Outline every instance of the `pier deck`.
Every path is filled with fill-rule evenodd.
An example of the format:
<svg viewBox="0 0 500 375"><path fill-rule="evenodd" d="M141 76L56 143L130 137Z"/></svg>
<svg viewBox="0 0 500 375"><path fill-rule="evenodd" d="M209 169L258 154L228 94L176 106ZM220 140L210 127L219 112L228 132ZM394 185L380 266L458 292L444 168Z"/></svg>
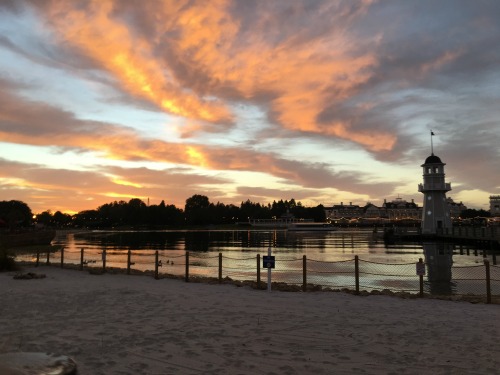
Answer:
<svg viewBox="0 0 500 375"><path fill-rule="evenodd" d="M426 234L421 232L420 228L394 228L394 239L412 239L424 241L427 240L447 240L451 242L484 242L490 243L495 246L500 246L500 226L479 227L467 226L458 226L458 227L439 229L436 234Z"/></svg>

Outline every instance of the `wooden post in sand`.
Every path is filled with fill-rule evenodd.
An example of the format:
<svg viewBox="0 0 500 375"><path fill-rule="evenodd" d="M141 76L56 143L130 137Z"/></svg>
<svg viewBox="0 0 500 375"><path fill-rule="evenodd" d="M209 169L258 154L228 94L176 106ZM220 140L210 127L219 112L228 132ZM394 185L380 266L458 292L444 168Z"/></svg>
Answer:
<svg viewBox="0 0 500 375"><path fill-rule="evenodd" d="M307 290L307 262L306 255L303 255L303 291L306 292Z"/></svg>
<svg viewBox="0 0 500 375"><path fill-rule="evenodd" d="M105 248L102 252L102 260L103 266L102 264L103 272L106 272L106 250Z"/></svg>
<svg viewBox="0 0 500 375"><path fill-rule="evenodd" d="M50 265L50 252L48 251L47 253L46 264L49 265Z"/></svg>
<svg viewBox="0 0 500 375"><path fill-rule="evenodd" d="M219 262L218 267L218 279L219 283L222 283L222 253L219 253L219 257L218 258Z"/></svg>
<svg viewBox="0 0 500 375"><path fill-rule="evenodd" d="M189 282L189 251L186 251L185 258L185 281L188 282Z"/></svg>
<svg viewBox="0 0 500 375"><path fill-rule="evenodd" d="M159 258L159 254L158 250L156 250L155 255L155 271L154 278L156 279L160 278L158 276Z"/></svg>
<svg viewBox="0 0 500 375"><path fill-rule="evenodd" d="M487 299L487 303L490 304L491 302L491 293L490 274L490 267L489 260L484 260L485 267L486 273L486 287Z"/></svg>
<svg viewBox="0 0 500 375"><path fill-rule="evenodd" d="M355 293L358 294L359 294L359 259L357 255L355 257Z"/></svg>
<svg viewBox="0 0 500 375"><path fill-rule="evenodd" d="M260 254L257 254L257 288L260 289L261 285L260 268Z"/></svg>
<svg viewBox="0 0 500 375"><path fill-rule="evenodd" d="M61 250L61 256L60 267L63 268L64 266L64 247L62 247Z"/></svg>
<svg viewBox="0 0 500 375"><path fill-rule="evenodd" d="M128 276L130 274L131 262L131 251L129 248L127 255L127 272Z"/></svg>
<svg viewBox="0 0 500 375"><path fill-rule="evenodd" d="M419 286L420 290L419 295L421 297L423 297L424 292L423 288L424 284L424 278L425 268L424 269L424 273L420 272L419 275ZM419 267L425 267L422 263L424 263L423 262L422 258L419 258Z"/></svg>
<svg viewBox="0 0 500 375"><path fill-rule="evenodd" d="M80 270L83 270L84 260L84 248L81 248L80 255Z"/></svg>
<svg viewBox="0 0 500 375"><path fill-rule="evenodd" d="M39 266L39 262L40 254L39 250L37 250L36 262L35 266L37 267Z"/></svg>

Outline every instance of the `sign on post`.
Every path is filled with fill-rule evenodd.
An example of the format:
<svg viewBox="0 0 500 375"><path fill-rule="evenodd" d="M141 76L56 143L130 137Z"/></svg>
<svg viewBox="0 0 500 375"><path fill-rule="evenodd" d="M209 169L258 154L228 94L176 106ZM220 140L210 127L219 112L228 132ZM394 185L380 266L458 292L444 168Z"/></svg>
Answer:
<svg viewBox="0 0 500 375"><path fill-rule="evenodd" d="M416 265L416 274L420 276L424 276L426 273L425 263L421 262L417 262Z"/></svg>
<svg viewBox="0 0 500 375"><path fill-rule="evenodd" d="M263 256L263 268L275 268L275 256Z"/></svg>
<svg viewBox="0 0 500 375"><path fill-rule="evenodd" d="M263 256L263 267L267 268L268 272L267 289L269 293L271 290L271 283L272 279L271 274L272 269L275 268L275 257L271 255L271 247L269 247L268 250L268 254L267 256Z"/></svg>

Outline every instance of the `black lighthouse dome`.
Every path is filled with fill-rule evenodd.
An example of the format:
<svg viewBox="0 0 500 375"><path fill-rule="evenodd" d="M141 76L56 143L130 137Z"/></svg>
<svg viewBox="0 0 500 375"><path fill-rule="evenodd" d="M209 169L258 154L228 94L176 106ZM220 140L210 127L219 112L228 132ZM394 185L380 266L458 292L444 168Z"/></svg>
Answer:
<svg viewBox="0 0 500 375"><path fill-rule="evenodd" d="M442 163L441 159L437 156L433 154L431 156L427 157L424 164L435 164L437 163L442 164Z"/></svg>

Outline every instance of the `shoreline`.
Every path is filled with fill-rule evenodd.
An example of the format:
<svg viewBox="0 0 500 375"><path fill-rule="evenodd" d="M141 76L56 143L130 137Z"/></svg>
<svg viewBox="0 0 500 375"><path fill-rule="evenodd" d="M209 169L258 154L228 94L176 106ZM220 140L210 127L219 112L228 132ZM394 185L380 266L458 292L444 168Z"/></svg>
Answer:
<svg viewBox="0 0 500 375"><path fill-rule="evenodd" d="M365 297L381 295L403 299L434 299L438 300L466 302L474 304L487 304L485 295L459 294L444 295L436 294L431 294L426 291L421 297L418 292L392 291L388 289L379 290L375 289L369 291L362 289L357 294L354 289L344 288L335 288L325 287L315 284L308 284L306 292L304 292L302 285L290 284L283 282L278 282L274 281L272 284L272 291L281 292L301 293L344 293L359 297ZM188 282L185 281L185 276L166 273L159 273L156 280L167 279L177 280L187 283L217 285L231 285L237 287L245 287L256 290L267 291L267 283L262 279L260 287L255 280L239 280L231 278L227 276L223 278L221 282L215 277L191 275ZM144 271L135 269L131 269L129 275L126 268L107 267L105 272L99 267L91 267L85 266L82 271L77 264L65 264L64 269L80 272L86 272L95 275L109 274L113 275L138 276L150 277L154 279L156 273L151 270ZM39 267L34 266L30 263L21 262L17 262L21 269L15 272L22 275L24 269L33 269L39 271L34 273L41 273L46 268L62 268L58 265L54 264L47 265L42 263ZM490 304L496 305L500 305L500 295L492 295Z"/></svg>

